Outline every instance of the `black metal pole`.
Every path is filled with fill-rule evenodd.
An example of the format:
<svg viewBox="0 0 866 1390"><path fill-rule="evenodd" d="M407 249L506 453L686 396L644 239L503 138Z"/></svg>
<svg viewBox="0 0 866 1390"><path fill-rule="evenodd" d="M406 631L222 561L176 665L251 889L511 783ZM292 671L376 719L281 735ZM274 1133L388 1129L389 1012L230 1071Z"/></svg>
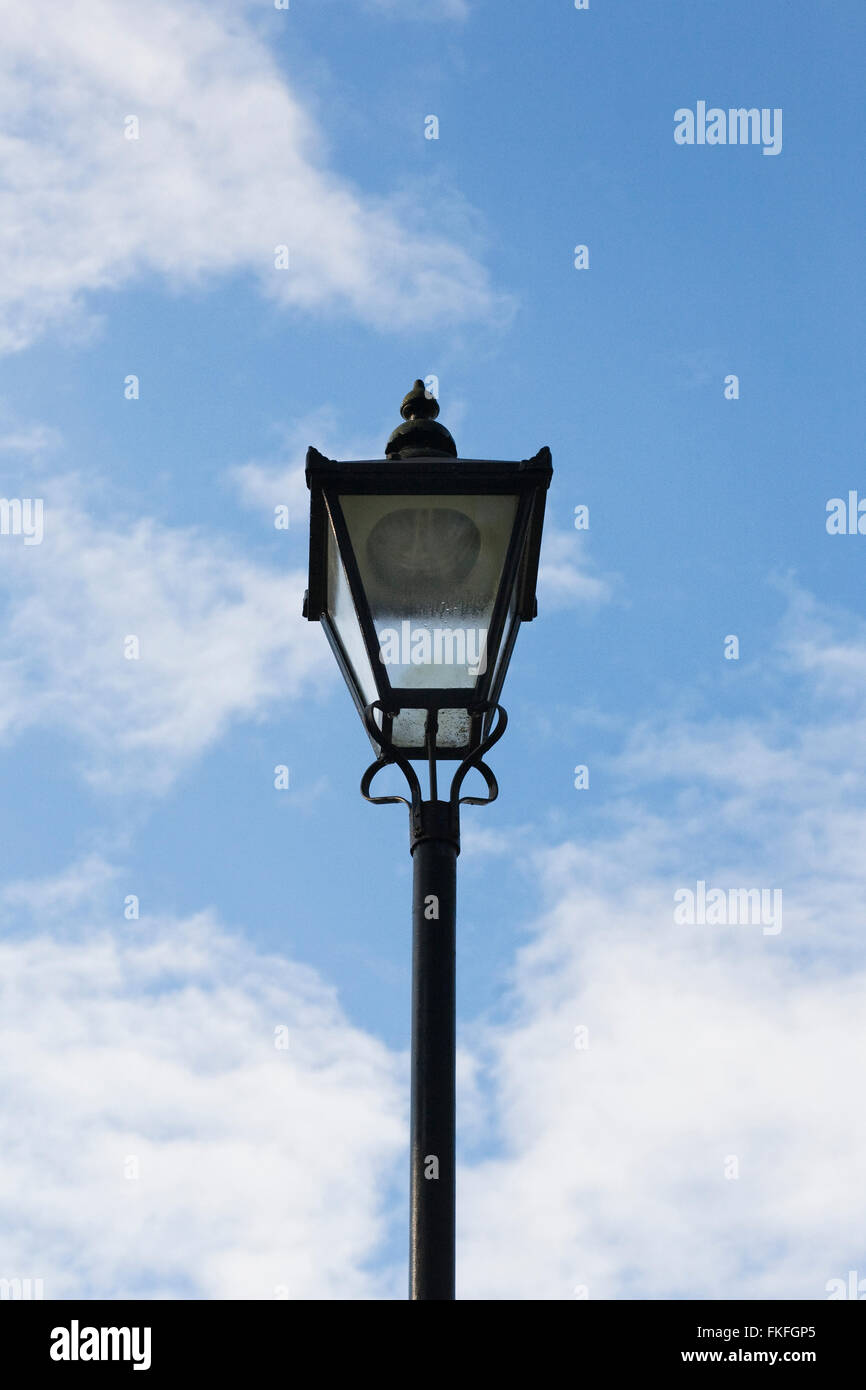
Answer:
<svg viewBox="0 0 866 1390"><path fill-rule="evenodd" d="M453 1300L455 1296L455 977L456 863L460 844L450 803L435 800L421 803L412 839L413 871L413 958L411 1059L410 1300Z"/></svg>

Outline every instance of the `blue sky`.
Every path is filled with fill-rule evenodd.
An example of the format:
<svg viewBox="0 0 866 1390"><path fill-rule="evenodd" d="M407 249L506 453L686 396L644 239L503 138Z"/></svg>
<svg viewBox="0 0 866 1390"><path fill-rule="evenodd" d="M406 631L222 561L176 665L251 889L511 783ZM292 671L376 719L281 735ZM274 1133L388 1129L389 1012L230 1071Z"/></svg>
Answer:
<svg viewBox="0 0 866 1390"><path fill-rule="evenodd" d="M404 1296L410 863L403 810L367 806L357 788L371 751L319 630L300 619L306 560L305 446L339 458L379 456L414 378L437 376L442 414L464 457L525 458L547 443L554 454L537 622L523 629L505 689L510 729L492 757L503 794L491 809L466 809L459 885L460 1285L463 1298L826 1297L826 1281L866 1267L858 1160L866 1134L849 1101L863 1067L862 845L866 738L862 536L827 535L827 500L866 487L862 464L862 6L796 3L495 4L490 0L327 0L274 5L70 0L60 27L2 0L4 32L0 444L5 498L45 498L42 545L3 534L0 717L6 881L0 891L5 1090L18 1143L1 1157L0 1275L44 1278L47 1296L374 1298ZM675 144L674 111L698 105L782 109L783 149ZM674 924L673 892L701 880L721 888L781 888L784 926ZM140 636L141 660L123 660L125 635ZM275 765L290 766L290 790L274 790ZM573 529L576 505L590 507L589 531ZM292 511L287 533L272 526L279 503ZM590 767L589 790L574 789L575 765Z"/></svg>

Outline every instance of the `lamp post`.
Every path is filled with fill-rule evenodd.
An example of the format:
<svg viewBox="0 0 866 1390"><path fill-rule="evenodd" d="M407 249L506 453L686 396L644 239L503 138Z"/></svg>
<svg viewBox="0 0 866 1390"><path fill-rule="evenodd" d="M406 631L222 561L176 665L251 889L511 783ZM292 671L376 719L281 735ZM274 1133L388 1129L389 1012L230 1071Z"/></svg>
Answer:
<svg viewBox="0 0 866 1390"><path fill-rule="evenodd" d="M482 759L505 731L506 715L498 701L520 624L537 616L535 589L546 493L553 472L549 448L524 461L461 460L449 431L438 422L439 405L418 379L401 404L403 423L390 434L383 460L336 462L309 448L305 472L311 494L309 587L304 602L304 617L322 624L377 756L360 781L363 797L375 804L401 802L409 806L413 883L413 943L410 1178L410 1299L454 1299L455 1153L455 910L460 804L489 804L499 795L495 776ZM387 765L401 768L410 796L371 796L373 777ZM473 768L485 779L487 797L460 796L463 780ZM439 794L439 764L457 763L447 796ZM430 795L425 798L414 762L426 764Z"/></svg>

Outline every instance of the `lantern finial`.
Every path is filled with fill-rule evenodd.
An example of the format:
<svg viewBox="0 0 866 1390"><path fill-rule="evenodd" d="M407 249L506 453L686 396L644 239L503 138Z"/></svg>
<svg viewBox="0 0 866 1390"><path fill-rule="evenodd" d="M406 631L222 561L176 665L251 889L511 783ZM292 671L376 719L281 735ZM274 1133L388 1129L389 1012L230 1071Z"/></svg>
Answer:
<svg viewBox="0 0 866 1390"><path fill-rule="evenodd" d="M386 445L385 454L389 458L436 457L457 457L457 447L450 433L436 418L439 413L439 405L436 397L426 390L423 380L417 378L412 388L403 399L400 412L405 423L397 427L392 433Z"/></svg>

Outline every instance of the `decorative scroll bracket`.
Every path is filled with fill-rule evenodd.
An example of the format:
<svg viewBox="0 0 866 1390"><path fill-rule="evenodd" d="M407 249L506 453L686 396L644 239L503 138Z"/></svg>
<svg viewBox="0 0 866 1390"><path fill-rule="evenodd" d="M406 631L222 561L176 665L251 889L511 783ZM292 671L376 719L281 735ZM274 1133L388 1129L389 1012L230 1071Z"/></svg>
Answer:
<svg viewBox="0 0 866 1390"><path fill-rule="evenodd" d="M460 844L460 820L459 807L464 804L488 805L497 799L499 790L496 776L483 760L486 754L503 735L507 725L507 713L500 705L495 707L495 722L485 738L460 763L453 777L448 800L439 800L437 792L437 762L435 754L438 714L431 710L427 723L427 741L430 784L430 799L424 800L419 778L410 761L380 729L374 718L376 709L381 709L380 702L375 702L365 709L365 724L372 739L380 748L380 755L364 772L360 785L361 795L375 805L401 803L409 807L411 848L427 839L445 839L453 842L459 854ZM380 770L389 765L399 766L407 781L410 798L398 795L374 796L370 791L373 781ZM486 797L460 796L460 790L467 774L474 769L480 773L489 792Z"/></svg>

